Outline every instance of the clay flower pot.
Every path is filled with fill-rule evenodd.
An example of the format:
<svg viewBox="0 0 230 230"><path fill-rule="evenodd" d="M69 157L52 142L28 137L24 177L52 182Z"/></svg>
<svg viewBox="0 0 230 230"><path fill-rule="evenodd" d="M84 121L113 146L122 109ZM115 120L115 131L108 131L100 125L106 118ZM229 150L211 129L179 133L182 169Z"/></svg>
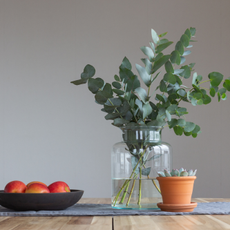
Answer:
<svg viewBox="0 0 230 230"><path fill-rule="evenodd" d="M163 203L158 203L158 207L163 211L180 212L191 212L197 205L197 203L191 202L192 193L193 191L194 181L196 178L196 176L183 176L179 177L175 176L177 177L157 177L156 179L158 180L160 187L162 198Z"/></svg>

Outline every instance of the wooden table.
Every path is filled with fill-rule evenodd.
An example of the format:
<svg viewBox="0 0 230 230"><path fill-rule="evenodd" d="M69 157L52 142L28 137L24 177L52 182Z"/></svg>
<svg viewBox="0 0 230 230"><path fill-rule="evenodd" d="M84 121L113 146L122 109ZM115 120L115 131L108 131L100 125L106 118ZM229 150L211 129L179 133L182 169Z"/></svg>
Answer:
<svg viewBox="0 0 230 230"><path fill-rule="evenodd" d="M81 217L71 217L66 216L60 217L0 217L0 230L76 230L139 230L137 229L146 230L155 230L153 229L162 230L198 230L209 229L217 230L230 229L230 215L187 215L183 216L117 216L113 217L109 216ZM82 198L80 202L83 203L110 203L110 199ZM225 201L230 202L230 199L226 199L220 198L221 199L205 198L199 198L191 200L197 202L206 202Z"/></svg>

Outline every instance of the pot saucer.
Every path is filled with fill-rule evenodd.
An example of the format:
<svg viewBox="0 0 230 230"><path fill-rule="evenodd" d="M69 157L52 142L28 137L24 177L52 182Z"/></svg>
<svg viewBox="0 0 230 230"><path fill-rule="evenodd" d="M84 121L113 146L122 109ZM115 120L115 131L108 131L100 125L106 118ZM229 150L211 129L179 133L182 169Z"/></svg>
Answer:
<svg viewBox="0 0 230 230"><path fill-rule="evenodd" d="M195 207L197 207L197 203L196 202L192 202L189 204L169 204L157 203L157 206L162 210L160 211L176 212L192 212Z"/></svg>

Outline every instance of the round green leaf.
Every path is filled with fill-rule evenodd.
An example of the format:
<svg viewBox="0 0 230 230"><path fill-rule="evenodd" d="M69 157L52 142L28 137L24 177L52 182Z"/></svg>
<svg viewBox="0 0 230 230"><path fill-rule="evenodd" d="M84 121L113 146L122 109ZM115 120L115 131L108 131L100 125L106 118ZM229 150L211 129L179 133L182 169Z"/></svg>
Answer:
<svg viewBox="0 0 230 230"><path fill-rule="evenodd" d="M121 68L122 68L125 69L123 68L131 70L132 68L132 66L130 62L127 57L123 57L125 58L123 59L121 64L120 67Z"/></svg>
<svg viewBox="0 0 230 230"><path fill-rule="evenodd" d="M190 39L192 35L191 36L191 31L188 29L187 28L184 34L186 34L188 37Z"/></svg>
<svg viewBox="0 0 230 230"><path fill-rule="evenodd" d="M224 88L226 88L229 92L230 90L230 79L225 79L224 83L223 84Z"/></svg>
<svg viewBox="0 0 230 230"><path fill-rule="evenodd" d="M120 79L118 75L115 75L114 78L116 81L120 82Z"/></svg>
<svg viewBox="0 0 230 230"><path fill-rule="evenodd" d="M83 73L81 75L81 79L84 79L85 80L90 78L94 76L95 74L95 68L91 65L87 64L84 68Z"/></svg>
<svg viewBox="0 0 230 230"><path fill-rule="evenodd" d="M167 87L163 79L162 81L161 79L160 84L160 91L163 92L167 92Z"/></svg>
<svg viewBox="0 0 230 230"><path fill-rule="evenodd" d="M154 59L154 54L153 50L149 47L144 46L142 47L141 48L142 52L150 59L150 61Z"/></svg>
<svg viewBox="0 0 230 230"><path fill-rule="evenodd" d="M184 128L185 133L186 132L190 132L194 130L196 126L193 122L186 122L186 124Z"/></svg>
<svg viewBox="0 0 230 230"><path fill-rule="evenodd" d="M95 94L95 92L96 94L98 90L103 87L104 83L103 79L99 78L93 79L95 78L90 78L88 81L88 88L91 92Z"/></svg>
<svg viewBox="0 0 230 230"><path fill-rule="evenodd" d="M172 65L170 61L167 61L165 64L165 68L166 72L170 73L174 73L174 70Z"/></svg>
<svg viewBox="0 0 230 230"><path fill-rule="evenodd" d="M120 89L121 88L121 84L118 82L112 82L113 87L117 89Z"/></svg>
<svg viewBox="0 0 230 230"><path fill-rule="evenodd" d="M177 135L181 136L183 133L183 128L179 126L174 126L173 128L176 135Z"/></svg>
<svg viewBox="0 0 230 230"><path fill-rule="evenodd" d="M179 41L176 43L175 50L177 50L181 56L182 54L183 56L184 51L184 47L181 41Z"/></svg>
<svg viewBox="0 0 230 230"><path fill-rule="evenodd" d="M186 47L190 44L189 43L190 39L189 38L186 34L183 34L180 39L180 40L185 48Z"/></svg>
<svg viewBox="0 0 230 230"><path fill-rule="evenodd" d="M208 75L208 76L210 80L211 85L214 86L219 86L219 85L223 79L223 75L221 73L217 72L213 72Z"/></svg>
<svg viewBox="0 0 230 230"><path fill-rule="evenodd" d="M151 75L149 75L145 68L137 64L136 63L136 68L140 76L145 84L145 85L149 87L151 83Z"/></svg>
<svg viewBox="0 0 230 230"><path fill-rule="evenodd" d="M215 92L216 93L214 88L210 88L210 94L213 98L215 96Z"/></svg>
<svg viewBox="0 0 230 230"><path fill-rule="evenodd" d="M177 124L178 126L183 127L186 125L186 121L183 119L178 119Z"/></svg>
<svg viewBox="0 0 230 230"><path fill-rule="evenodd" d="M173 64L176 63L178 65L180 65L181 60L180 53L176 50L174 50L171 54L171 58L170 59Z"/></svg>
<svg viewBox="0 0 230 230"><path fill-rule="evenodd" d="M211 98L207 95L205 95L203 99L203 104L209 104L211 102Z"/></svg>
<svg viewBox="0 0 230 230"><path fill-rule="evenodd" d="M163 79L165 79L163 80L172 84L175 84L176 83L176 79L174 75L171 73L167 73L165 74Z"/></svg>
<svg viewBox="0 0 230 230"><path fill-rule="evenodd" d="M151 33L152 39L155 44L157 44L159 40L159 38L156 32L152 29L151 28Z"/></svg>

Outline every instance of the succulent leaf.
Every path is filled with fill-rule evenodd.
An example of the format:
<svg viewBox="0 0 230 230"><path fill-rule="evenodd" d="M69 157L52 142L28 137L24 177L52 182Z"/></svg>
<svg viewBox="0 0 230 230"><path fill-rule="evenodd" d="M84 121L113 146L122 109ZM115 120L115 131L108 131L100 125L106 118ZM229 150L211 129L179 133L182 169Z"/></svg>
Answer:
<svg viewBox="0 0 230 230"><path fill-rule="evenodd" d="M179 170L180 174L183 170L184 171L186 170L184 168L180 168Z"/></svg>
<svg viewBox="0 0 230 230"><path fill-rule="evenodd" d="M188 172L188 176L193 176L193 170L191 168Z"/></svg>
<svg viewBox="0 0 230 230"><path fill-rule="evenodd" d="M192 176L195 176L197 171L197 169L195 169Z"/></svg>
<svg viewBox="0 0 230 230"><path fill-rule="evenodd" d="M182 171L180 174L180 176L188 176L188 172L186 171Z"/></svg>
<svg viewBox="0 0 230 230"><path fill-rule="evenodd" d="M156 173L160 176L158 177L165 177L165 176L164 172L160 171Z"/></svg>
<svg viewBox="0 0 230 230"><path fill-rule="evenodd" d="M166 177L171 177L171 176L170 172L166 169L165 168L164 173Z"/></svg>
<svg viewBox="0 0 230 230"><path fill-rule="evenodd" d="M171 174L171 176L180 176L180 173L178 169L172 169Z"/></svg>

